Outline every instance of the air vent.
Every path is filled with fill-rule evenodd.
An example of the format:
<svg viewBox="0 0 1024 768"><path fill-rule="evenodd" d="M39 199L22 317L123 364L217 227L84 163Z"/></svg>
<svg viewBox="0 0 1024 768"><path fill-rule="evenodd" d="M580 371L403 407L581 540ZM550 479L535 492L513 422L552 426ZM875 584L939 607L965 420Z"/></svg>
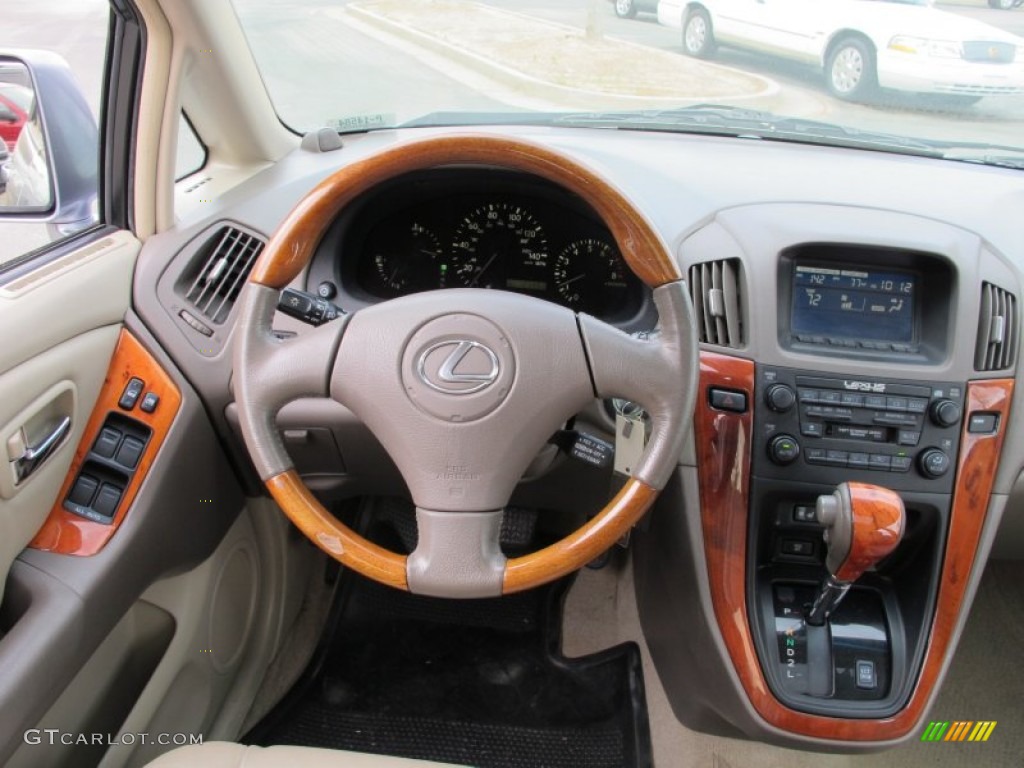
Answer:
<svg viewBox="0 0 1024 768"><path fill-rule="evenodd" d="M1009 292L985 281L982 285L981 305L975 361L975 369L981 371L992 371L1010 368L1014 363L1019 330L1016 298Z"/></svg>
<svg viewBox="0 0 1024 768"><path fill-rule="evenodd" d="M262 239L233 227L224 227L212 236L201 250L197 262L202 266L187 290L186 298L196 310L215 324L222 324L226 319L264 245Z"/></svg>
<svg viewBox="0 0 1024 768"><path fill-rule="evenodd" d="M695 309L699 341L706 343L732 348L740 347L744 342L744 330L741 311L740 282L740 263L737 258L695 264L690 268L689 273L691 296Z"/></svg>

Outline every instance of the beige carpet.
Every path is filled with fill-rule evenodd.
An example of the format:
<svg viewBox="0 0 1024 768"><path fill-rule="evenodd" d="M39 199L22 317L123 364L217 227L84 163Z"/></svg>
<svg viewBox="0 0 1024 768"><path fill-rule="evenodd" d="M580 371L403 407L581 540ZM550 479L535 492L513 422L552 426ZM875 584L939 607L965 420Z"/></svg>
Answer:
<svg viewBox="0 0 1024 768"><path fill-rule="evenodd" d="M994 720L998 723L987 743L922 743L915 740L898 749L870 755L836 755L789 750L747 741L708 736L685 728L674 717L642 640L633 590L631 567L609 567L599 571L584 570L568 596L563 642L566 655L582 655L627 640L636 640L642 648L656 768L961 768L1005 768L1024 766L1024 637L1024 562L992 562L988 566L956 657L930 719L955 720Z"/></svg>

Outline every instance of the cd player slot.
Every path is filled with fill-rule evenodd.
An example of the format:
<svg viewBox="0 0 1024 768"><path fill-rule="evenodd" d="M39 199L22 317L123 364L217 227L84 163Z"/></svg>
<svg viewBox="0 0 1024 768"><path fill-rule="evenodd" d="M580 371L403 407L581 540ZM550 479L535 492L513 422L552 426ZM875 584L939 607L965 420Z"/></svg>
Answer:
<svg viewBox="0 0 1024 768"><path fill-rule="evenodd" d="M891 431L887 428L863 426L858 425L825 423L824 436L833 438L882 443L893 442Z"/></svg>

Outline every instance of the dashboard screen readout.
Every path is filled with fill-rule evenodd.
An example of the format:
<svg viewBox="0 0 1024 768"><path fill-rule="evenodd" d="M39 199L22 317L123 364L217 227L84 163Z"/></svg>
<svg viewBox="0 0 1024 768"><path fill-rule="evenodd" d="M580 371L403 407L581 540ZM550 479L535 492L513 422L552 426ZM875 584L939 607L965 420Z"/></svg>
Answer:
<svg viewBox="0 0 1024 768"><path fill-rule="evenodd" d="M793 334L807 334L833 338L896 342L912 342L914 338L914 302L917 279L914 274L884 271L867 268L840 268L797 264L794 271L791 327Z"/></svg>

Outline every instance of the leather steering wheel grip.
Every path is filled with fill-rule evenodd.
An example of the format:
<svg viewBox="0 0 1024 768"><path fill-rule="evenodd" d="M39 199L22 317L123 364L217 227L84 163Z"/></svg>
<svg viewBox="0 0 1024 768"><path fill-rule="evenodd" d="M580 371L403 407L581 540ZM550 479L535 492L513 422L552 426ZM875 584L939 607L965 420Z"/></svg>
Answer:
<svg viewBox="0 0 1024 768"><path fill-rule="evenodd" d="M453 597L474 597L514 592L552 581L597 557L631 528L652 504L676 465L689 428L697 386L698 360L692 307L677 264L654 229L625 196L590 169L548 148L498 136L471 135L426 139L398 145L344 167L317 185L285 218L255 266L240 307L234 352L234 385L243 434L249 453L269 492L288 517L314 543L343 564L372 579L403 590L430 583L429 594ZM294 470L275 427L276 412L288 401L305 396L337 397L348 330L358 337L361 323L344 318L282 342L270 333L278 292L303 271L325 231L344 206L378 184L410 172L440 166L469 164L503 168L540 176L580 196L597 212L613 235L628 267L652 289L662 328L656 340L638 340L584 314L577 317L579 343L585 353L585 397L622 397L640 402L652 416L652 435L632 477L602 510L572 534L545 549L506 561L496 550L496 541L484 541L481 557L500 570L481 587L471 574L459 583L460 568L451 568L454 581L435 583L423 578L423 557L413 559L381 549L339 522L319 503ZM491 510L465 505L438 514L476 516ZM446 424L444 438L454 440L456 433ZM472 427L476 440L485 427ZM442 542L449 549L463 539ZM562 404L572 403L577 391ZM492 439L511 439L501 433Z"/></svg>

